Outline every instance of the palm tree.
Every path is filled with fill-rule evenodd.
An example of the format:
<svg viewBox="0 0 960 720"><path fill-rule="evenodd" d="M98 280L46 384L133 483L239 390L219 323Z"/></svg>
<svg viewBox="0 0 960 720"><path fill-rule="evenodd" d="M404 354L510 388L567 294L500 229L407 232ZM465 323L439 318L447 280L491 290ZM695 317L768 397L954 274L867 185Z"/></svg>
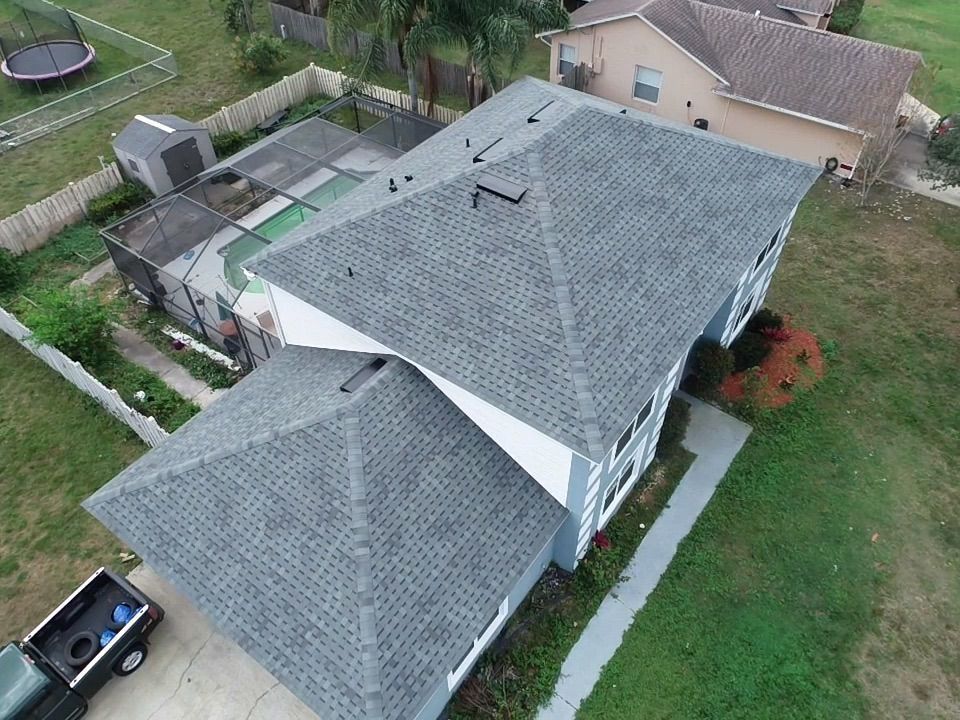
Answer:
<svg viewBox="0 0 960 720"><path fill-rule="evenodd" d="M426 0L331 0L328 12L331 45L341 52L347 50L353 38L353 31L365 32L370 38L360 43L348 73L361 84L367 82L373 73L383 70L388 43L397 45L406 70L409 93L412 99L412 108L417 111L419 91L416 73L417 54L406 53L405 46L410 29L421 17L425 9Z"/></svg>
<svg viewBox="0 0 960 720"><path fill-rule="evenodd" d="M426 11L411 28L406 38L405 53L408 64L415 59L426 56L433 50L440 47L457 47L465 50L468 73L466 89L470 106L475 107L487 97L489 92L502 85L504 77L512 74L533 35L540 32L569 28L569 15L560 0L426 0Z"/></svg>

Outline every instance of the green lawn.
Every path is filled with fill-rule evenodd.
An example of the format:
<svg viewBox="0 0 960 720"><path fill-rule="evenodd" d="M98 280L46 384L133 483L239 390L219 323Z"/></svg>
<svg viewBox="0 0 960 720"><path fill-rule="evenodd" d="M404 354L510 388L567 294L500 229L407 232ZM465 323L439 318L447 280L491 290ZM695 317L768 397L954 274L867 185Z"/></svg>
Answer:
<svg viewBox="0 0 960 720"><path fill-rule="evenodd" d="M820 387L759 425L633 627L578 716L587 720L698 718L801 720L960 718L960 410L955 393L960 383L960 210L884 188L874 196L883 207L857 211L852 192L822 185L803 204L771 293L770 305L840 346Z"/></svg>
<svg viewBox="0 0 960 720"><path fill-rule="evenodd" d="M943 68L939 75L929 105L942 114L960 110L960 8L956 0L867 0L862 19L853 34L876 41L909 48L922 52L927 63L941 63Z"/></svg>
<svg viewBox="0 0 960 720"><path fill-rule="evenodd" d="M58 604L73 586L102 564L120 566L119 553L123 549L118 541L78 504L146 450L128 429L0 332L0 506L0 636L3 642L28 630Z"/></svg>
<svg viewBox="0 0 960 720"><path fill-rule="evenodd" d="M232 40L222 24L221 3L196 0L166 0L148 3L143 0L66 0L62 3L70 9L174 52L180 71L180 77L82 121L3 155L1 160L4 171L0 177L0 218L5 216L64 187L69 180L78 179L99 169L98 154L111 160L110 135L118 131L137 113L176 113L191 119L200 119L303 67L317 56L312 49L301 44L287 43L288 60L269 76L250 76L237 71L232 55ZM260 27L270 30L265 3L258 2Z"/></svg>

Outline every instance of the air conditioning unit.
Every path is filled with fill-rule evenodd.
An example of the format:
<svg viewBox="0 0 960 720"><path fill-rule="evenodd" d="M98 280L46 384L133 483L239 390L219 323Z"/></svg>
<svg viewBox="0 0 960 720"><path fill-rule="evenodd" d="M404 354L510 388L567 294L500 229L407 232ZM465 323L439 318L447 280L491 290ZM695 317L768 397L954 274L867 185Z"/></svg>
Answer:
<svg viewBox="0 0 960 720"><path fill-rule="evenodd" d="M693 126L698 129L704 130L708 130L709 126L709 121L705 118L696 118L693 123Z"/></svg>

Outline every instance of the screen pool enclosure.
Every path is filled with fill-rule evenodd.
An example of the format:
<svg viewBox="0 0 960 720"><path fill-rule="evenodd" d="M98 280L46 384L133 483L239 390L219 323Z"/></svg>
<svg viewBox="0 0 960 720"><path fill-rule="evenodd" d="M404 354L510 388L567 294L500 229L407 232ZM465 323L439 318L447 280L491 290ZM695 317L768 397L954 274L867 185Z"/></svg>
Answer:
<svg viewBox="0 0 960 720"><path fill-rule="evenodd" d="M0 25L0 73L19 83L31 84L42 90L46 83L54 82L67 89L66 77L75 73L84 73L85 68L94 62L96 56L94 47L88 43L79 25L68 10L50 4L41 12L21 6L13 19Z"/></svg>
<svg viewBox="0 0 960 720"><path fill-rule="evenodd" d="M149 303L160 308L225 351L248 369L256 366L281 347L262 281L249 275L243 267L249 259L336 202L340 198L443 127L440 123L362 96L345 96L322 107L308 118L280 129L203 173L193 181L157 199L100 232L120 275Z"/></svg>

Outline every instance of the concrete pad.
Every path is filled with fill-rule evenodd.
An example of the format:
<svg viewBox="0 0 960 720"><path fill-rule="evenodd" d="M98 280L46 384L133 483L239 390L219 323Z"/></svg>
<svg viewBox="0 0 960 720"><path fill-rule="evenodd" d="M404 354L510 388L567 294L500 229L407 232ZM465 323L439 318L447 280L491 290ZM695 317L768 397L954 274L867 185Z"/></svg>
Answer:
<svg viewBox="0 0 960 720"><path fill-rule="evenodd" d="M691 418L683 444L697 456L673 493L666 506L645 537L624 572L624 576L605 599L563 664L553 699L538 715L538 720L573 720L580 705L591 693L606 663L612 658L633 621L634 615L642 609L672 560L680 543L692 528L751 431L749 426L715 408L685 394L679 393L691 406Z"/></svg>
<svg viewBox="0 0 960 720"><path fill-rule="evenodd" d="M216 631L194 606L148 567L140 565L128 578L164 608L167 616L151 637L148 656L142 668L127 678L114 678L93 700L88 717L92 720L239 720L265 720L279 718L287 720L318 720L317 716L230 639Z"/></svg>
<svg viewBox="0 0 960 720"><path fill-rule="evenodd" d="M71 286L76 287L82 285L90 286L95 284L104 277L114 272L115 268L112 258L108 258L89 270L82 276L71 283Z"/></svg>
<svg viewBox="0 0 960 720"><path fill-rule="evenodd" d="M910 133L899 145L889 163L887 181L893 185L944 203L960 207L960 188L952 188L941 190L934 190L931 182L921 180L918 176L918 172L926 164L927 146L927 137Z"/></svg>

